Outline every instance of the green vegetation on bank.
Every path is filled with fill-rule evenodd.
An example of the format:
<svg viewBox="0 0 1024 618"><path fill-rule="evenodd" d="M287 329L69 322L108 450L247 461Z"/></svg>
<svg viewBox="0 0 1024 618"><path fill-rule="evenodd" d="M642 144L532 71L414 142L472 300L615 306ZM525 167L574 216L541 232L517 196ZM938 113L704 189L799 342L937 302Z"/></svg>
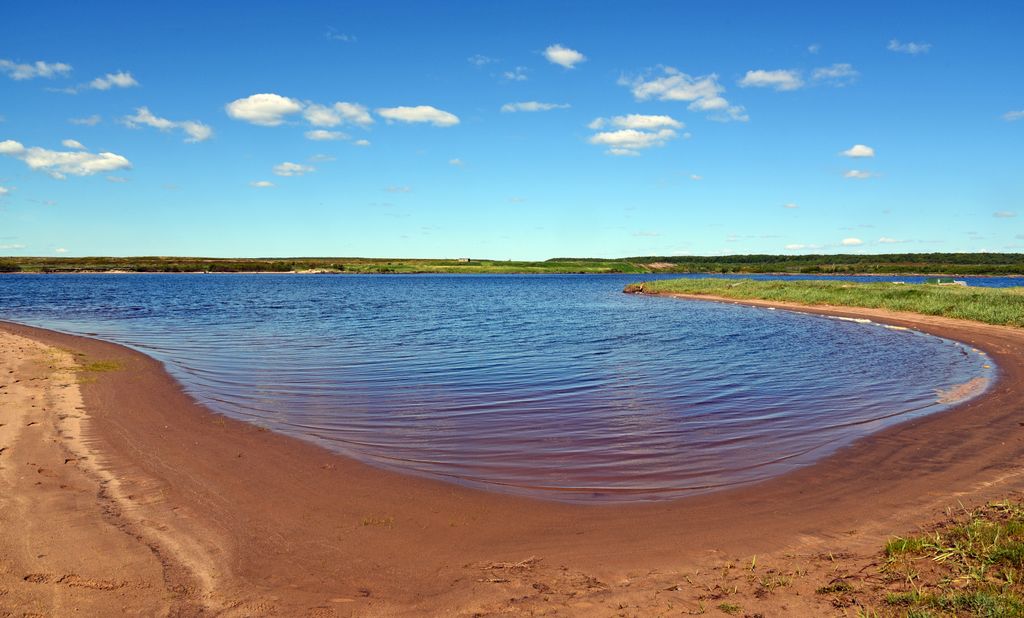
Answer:
<svg viewBox="0 0 1024 618"><path fill-rule="evenodd" d="M625 292L660 294L672 293L715 296L741 300L763 300L797 303L807 305L826 305L877 308L978 321L992 324L1024 327L1024 287L1002 288L969 287L952 285L877 283L862 283L826 280L814 281L762 281L747 279L669 279L626 286Z"/></svg>
<svg viewBox="0 0 1024 618"><path fill-rule="evenodd" d="M962 275L1024 275L1024 254L1002 253L931 253L927 254L841 255L805 255L651 256L614 259L592 258L555 258L544 261L504 261L484 259L403 259L340 257L252 258L218 258L153 256L131 257L0 257L0 272L292 272L317 271L338 273L697 273L890 274L908 273Z"/></svg>
<svg viewBox="0 0 1024 618"><path fill-rule="evenodd" d="M1024 505L1018 502L1005 501L974 510L928 534L890 540L885 549L886 562L882 570L883 577L901 589L888 592L883 603L893 609L899 608L904 615L921 616L1024 616Z"/></svg>
<svg viewBox="0 0 1024 618"><path fill-rule="evenodd" d="M203 272L225 273L255 272L278 273L301 272L350 273L465 273L470 274L497 273L643 273L649 271L643 267L620 260L553 260L540 262L481 260L428 259L318 258L278 258L272 259L244 258L138 257L99 257L65 258L14 257L0 259L0 272L32 272L55 273L82 272Z"/></svg>
<svg viewBox="0 0 1024 618"><path fill-rule="evenodd" d="M1024 253L905 253L901 254L774 255L764 254L717 256L627 257L625 261L640 264L658 264L664 272L837 274L905 274L1000 275L1024 274Z"/></svg>

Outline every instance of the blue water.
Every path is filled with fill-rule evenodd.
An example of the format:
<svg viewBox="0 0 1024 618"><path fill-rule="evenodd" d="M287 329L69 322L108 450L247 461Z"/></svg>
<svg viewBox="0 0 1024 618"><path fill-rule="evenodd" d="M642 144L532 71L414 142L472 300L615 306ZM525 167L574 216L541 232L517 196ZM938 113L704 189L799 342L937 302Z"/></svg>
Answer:
<svg viewBox="0 0 1024 618"><path fill-rule="evenodd" d="M937 393L996 371L987 357L960 344L920 333L809 315L724 304L621 294L624 285L652 275L405 276L399 275L16 275L0 275L0 318L111 340L134 347L162 361L189 393L218 412L306 439L372 464L484 488L549 498L588 501L648 500L680 497L767 478L812 462L863 435L897 422L946 408ZM1017 280L984 278L976 282L994 286Z"/></svg>

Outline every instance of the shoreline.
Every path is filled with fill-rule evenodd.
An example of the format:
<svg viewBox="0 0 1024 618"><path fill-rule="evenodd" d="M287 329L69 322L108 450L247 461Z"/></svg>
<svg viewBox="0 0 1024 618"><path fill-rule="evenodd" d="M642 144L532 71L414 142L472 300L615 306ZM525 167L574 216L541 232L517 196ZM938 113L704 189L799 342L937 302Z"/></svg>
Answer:
<svg viewBox="0 0 1024 618"><path fill-rule="evenodd" d="M955 339L986 351L1000 369L995 383L984 394L961 405L870 434L817 463L753 485L671 501L620 505L578 505L507 496L374 468L310 444L213 413L191 399L155 359L117 344L0 321L0 331L71 351L91 363L106 363L115 369L80 375L85 445L124 489L121 510L156 524L157 533L138 534L170 558L163 568L182 572L182 612L247 607L302 614L320 606L338 615L397 615L418 613L523 611L550 606L554 595L570 616L621 598L653 611L665 601L663 583L683 572L702 571L726 558L761 555L760 561L828 552L839 546L860 554L953 506L986 500L1024 489L1022 423L1024 416L1024 330L882 311L720 299L725 302L874 320Z"/></svg>

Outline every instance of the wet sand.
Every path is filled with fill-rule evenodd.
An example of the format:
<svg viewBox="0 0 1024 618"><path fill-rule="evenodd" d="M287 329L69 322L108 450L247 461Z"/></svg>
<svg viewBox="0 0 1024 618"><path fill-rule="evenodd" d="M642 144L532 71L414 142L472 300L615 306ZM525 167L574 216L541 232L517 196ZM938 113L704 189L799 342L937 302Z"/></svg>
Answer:
<svg viewBox="0 0 1024 618"><path fill-rule="evenodd" d="M866 572L887 537L941 517L944 511L1024 490L1021 464L1024 453L1024 330L864 309L800 308L813 313L862 318L922 330L970 344L988 353L1000 367L998 382L982 396L957 407L867 436L815 465L755 485L670 502L617 505L570 505L495 494L372 468L297 440L214 414L189 398L154 359L115 344L0 322L0 615L108 615L116 612L145 615L479 615L529 613L560 615L645 615L713 609L723 598L764 615L843 614L815 589L841 572ZM796 573L785 589L765 593L760 574L770 571Z"/></svg>

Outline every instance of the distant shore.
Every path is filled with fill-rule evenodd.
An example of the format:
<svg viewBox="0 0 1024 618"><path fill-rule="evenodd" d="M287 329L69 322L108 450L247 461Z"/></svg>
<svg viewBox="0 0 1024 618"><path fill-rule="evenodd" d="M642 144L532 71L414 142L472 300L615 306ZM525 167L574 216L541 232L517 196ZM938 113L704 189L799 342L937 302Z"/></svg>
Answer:
<svg viewBox="0 0 1024 618"><path fill-rule="evenodd" d="M652 273L709 274L945 276L1024 276L1024 253L943 253L907 254L763 255L699 256L647 256L612 258L559 257L540 261L500 260L468 257L439 259L423 258L309 257L259 258L222 258L174 256L94 257L0 257L0 272L119 272L170 272L193 273L218 272L251 273L315 273L412 274L435 273L512 274L548 273L553 274L648 274Z"/></svg>
<svg viewBox="0 0 1024 618"><path fill-rule="evenodd" d="M273 271L269 270L237 271L142 271L120 270L61 270L0 272L2 274L26 275L31 274L107 274L152 275L194 274L219 275L256 274L341 275L392 275L396 274L413 275L487 274L526 275L562 274L571 275L619 275L636 273L583 271L504 270L484 271L461 271L457 270L445 271L414 270L398 272L347 271L309 269L305 270ZM961 274L938 272L854 272L832 273L756 272L735 272L725 273L706 271L685 271L661 270L641 274L692 275L705 275L715 277L771 276L776 277L910 277L1005 278L1013 279L1017 278L1024 279L1024 274Z"/></svg>
<svg viewBox="0 0 1024 618"><path fill-rule="evenodd" d="M985 351L1000 367L998 382L984 394L950 410L916 419L865 437L816 464L758 484L675 501L627 505L586 506L547 502L485 492L370 467L298 440L217 415L189 398L156 360L117 344L0 322L0 400L6 420L17 410L32 416L0 427L0 461L6 470L0 500L31 510L31 516L7 518L0 527L0 549L11 549L0 575L0 607L13 602L54 612L53 599L112 611L128 604L140 613L373 615L530 613L557 606L564 615L594 615L625 605L642 614L705 607L709 592L729 581L731 600L766 614L830 614L828 599L814 593L840 570L862 571L888 537L939 517L947 507L976 504L1024 488L1024 442L1014 438L1024 417L1024 330L872 309L812 308L754 302L814 313L871 319L959 340ZM743 564L803 574L792 585L801 595L764 595L762 579L742 576ZM66 541L35 524L71 518L82 523ZM90 562L97 546L110 558ZM719 571L726 564L741 565L731 574Z"/></svg>

